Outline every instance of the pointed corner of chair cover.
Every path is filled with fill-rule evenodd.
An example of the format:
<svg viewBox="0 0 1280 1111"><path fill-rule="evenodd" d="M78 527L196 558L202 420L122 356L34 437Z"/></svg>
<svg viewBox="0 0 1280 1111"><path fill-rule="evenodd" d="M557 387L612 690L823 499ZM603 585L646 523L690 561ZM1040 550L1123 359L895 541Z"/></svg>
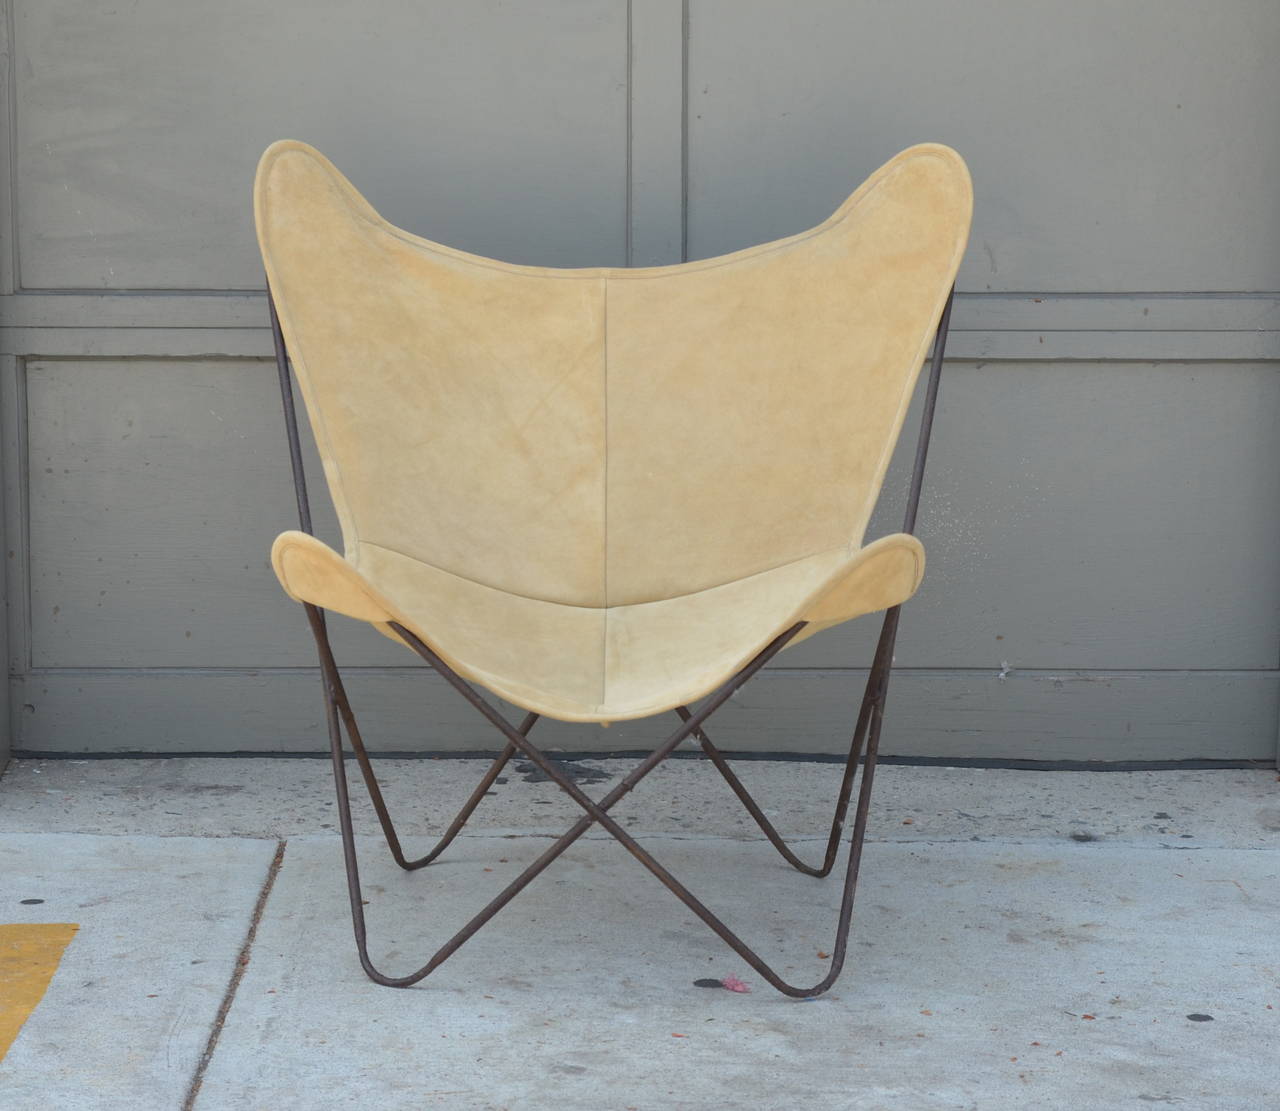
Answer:
<svg viewBox="0 0 1280 1111"><path fill-rule="evenodd" d="M314 188L320 180L327 179L342 193L345 201L366 218L380 220L376 211L336 166L320 151L302 140L280 139L271 143L260 156L256 169L253 188L255 223L260 250L268 263L270 258L265 233L273 201L289 199L275 194L277 190Z"/></svg>
<svg viewBox="0 0 1280 1111"><path fill-rule="evenodd" d="M971 175L965 159L954 149L942 143L924 142L906 148L890 159L853 192L837 214L863 191L882 177L909 165L926 169L946 191L952 195L966 216L956 229L961 243L966 243L969 231L973 196Z"/></svg>
<svg viewBox="0 0 1280 1111"><path fill-rule="evenodd" d="M939 177L947 180L948 185L967 212L972 212L972 179L967 163L960 153L946 144L935 142L922 142L903 149L871 174L850 196L850 201L882 176L892 172L907 163L933 163ZM962 237L967 239L970 224L966 221L961 230ZM848 204L848 199L841 208Z"/></svg>

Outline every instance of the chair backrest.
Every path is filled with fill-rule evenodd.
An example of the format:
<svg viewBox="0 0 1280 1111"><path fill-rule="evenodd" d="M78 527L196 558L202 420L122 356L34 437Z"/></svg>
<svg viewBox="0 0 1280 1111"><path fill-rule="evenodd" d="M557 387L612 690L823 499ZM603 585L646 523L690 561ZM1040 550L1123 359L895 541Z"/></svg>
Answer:
<svg viewBox="0 0 1280 1111"><path fill-rule="evenodd" d="M808 232L717 258L653 269L551 269L508 264L461 252L388 225L319 151L283 140L263 154L255 186L255 216L268 277L351 559L364 543L389 548L460 576L519 595L580 606L622 605L674 597L739 579L815 553L860 544L918 375L966 244L971 210L969 174L957 153L939 145L913 146L876 171L829 219Z"/></svg>

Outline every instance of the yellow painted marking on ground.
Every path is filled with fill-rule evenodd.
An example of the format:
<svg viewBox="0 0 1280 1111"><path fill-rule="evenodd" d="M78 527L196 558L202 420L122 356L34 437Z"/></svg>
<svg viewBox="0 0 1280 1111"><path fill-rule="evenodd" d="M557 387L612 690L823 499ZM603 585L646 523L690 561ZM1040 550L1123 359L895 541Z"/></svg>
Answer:
<svg viewBox="0 0 1280 1111"><path fill-rule="evenodd" d="M50 924L0 924L0 1060L4 1057L24 1023L43 997L66 947L79 928L76 924L54 923Z"/></svg>

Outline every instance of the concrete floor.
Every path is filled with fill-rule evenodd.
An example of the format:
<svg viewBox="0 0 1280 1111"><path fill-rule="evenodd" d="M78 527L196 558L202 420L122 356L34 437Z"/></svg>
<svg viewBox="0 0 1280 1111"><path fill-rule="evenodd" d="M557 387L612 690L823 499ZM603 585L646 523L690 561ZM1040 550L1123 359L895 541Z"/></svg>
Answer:
<svg viewBox="0 0 1280 1111"><path fill-rule="evenodd" d="M998 771L884 766L879 775L847 972L822 1000L797 1003L772 990L608 837L588 835L433 976L406 992L369 983L355 962L327 765L311 760L19 761L0 779L0 921L80 923L48 992L0 1066L0 1106L10 1109L558 1108L1110 1108L1167 1104L1200 1109L1280 1109L1280 941L1280 785L1274 770L1112 773ZM785 868L707 763L680 760L662 767L617 809L618 818L786 976L813 982L825 971L840 888ZM441 864L410 876L398 871L375 836L360 839L372 956L392 974L411 970L575 817L557 788L512 767ZM410 850L425 846L483 770L475 761L380 761L379 773ZM784 832L811 841L828 813L840 770L832 765L744 762L739 770ZM580 764L588 793L601 793L632 761ZM749 983L748 995L694 986L693 980L733 975ZM360 833L377 833L359 790Z"/></svg>

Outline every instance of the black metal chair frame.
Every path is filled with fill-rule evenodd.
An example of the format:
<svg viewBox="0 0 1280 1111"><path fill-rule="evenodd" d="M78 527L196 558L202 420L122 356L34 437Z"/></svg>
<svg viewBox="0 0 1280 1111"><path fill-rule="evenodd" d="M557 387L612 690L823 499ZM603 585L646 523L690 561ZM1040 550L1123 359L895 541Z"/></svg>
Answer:
<svg viewBox="0 0 1280 1111"><path fill-rule="evenodd" d="M887 609L854 731L821 864L804 864L788 846L707 735L703 723L806 625L801 621L783 632L693 711L679 706L680 727L598 802L588 798L567 773L529 741L528 734L540 716L530 712L516 728L411 631L392 621L391 628L506 738L504 747L431 852L414 860L406 859L378 784L330 646L324 611L305 603L306 615L318 649L354 933L361 965L371 980L382 985L407 988L428 976L594 824L605 829L770 984L785 995L806 999L824 993L835 983L844 965L901 606ZM837 857L857 769L862 769L835 941L827 974L816 984L806 987L789 984L614 820L608 811L689 737L694 738L781 856L796 870L816 878L829 876ZM370 959L353 828L343 742L344 727L394 861L409 872L433 863L455 838L506 764L518 751L580 806L585 814L456 933L420 968L406 976L389 976L378 970ZM948 296L936 333L903 530L914 532L952 306L954 290ZM275 306L268 288L268 301L301 530L313 534L287 351Z"/></svg>

